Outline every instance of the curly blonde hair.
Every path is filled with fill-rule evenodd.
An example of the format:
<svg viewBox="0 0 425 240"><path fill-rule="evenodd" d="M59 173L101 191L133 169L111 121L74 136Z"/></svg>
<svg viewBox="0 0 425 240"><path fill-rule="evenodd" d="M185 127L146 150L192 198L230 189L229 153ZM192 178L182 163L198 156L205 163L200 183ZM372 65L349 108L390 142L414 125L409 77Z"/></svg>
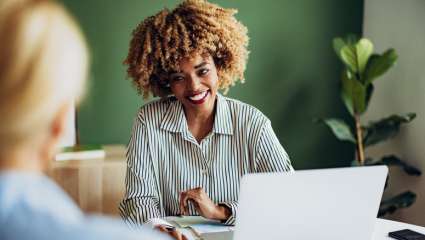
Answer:
<svg viewBox="0 0 425 240"><path fill-rule="evenodd" d="M146 99L149 95L164 97L171 93L168 78L169 73L178 69L178 64L181 59L191 56L195 53L203 55L207 54L211 55L218 70L219 80L219 89L223 89L225 93L235 84L237 80L244 81L244 73L248 56L248 43L247 28L233 16L238 11L234 9L226 9L203 0L186 0L171 11L165 9L141 22L133 32L128 55L124 62L128 66L127 73L140 94Z"/></svg>

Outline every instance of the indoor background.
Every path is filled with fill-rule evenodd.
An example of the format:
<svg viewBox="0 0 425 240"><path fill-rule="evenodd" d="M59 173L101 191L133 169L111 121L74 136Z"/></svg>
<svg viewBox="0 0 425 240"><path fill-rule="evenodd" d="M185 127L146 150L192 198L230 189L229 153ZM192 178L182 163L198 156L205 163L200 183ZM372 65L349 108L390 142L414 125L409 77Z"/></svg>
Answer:
<svg viewBox="0 0 425 240"><path fill-rule="evenodd" d="M352 33L360 35L366 31L365 35L372 38L380 52L390 47L409 45L401 33L397 42L386 41L397 35L398 31L406 28L413 32L418 32L419 26L425 19L419 15L425 11L425 1L419 0L404 1L398 0L344 0L299 0L295 1L283 0L236 0L230 1L218 0L213 2L225 7L238 9L237 18L248 27L250 39L250 54L246 74L246 83L237 85L229 90L228 96L250 104L261 110L271 121L278 138L289 154L295 169L304 169L349 166L354 157L353 145L338 141L325 126L314 123L313 119L320 117L336 117L351 120L340 99L339 83L342 66L332 48L332 38ZM145 102L132 86L131 81L126 78L126 68L122 63L126 56L132 30L146 17L154 14L164 7L172 8L180 1L138 0L123 0L119 1L107 0L63 0L80 23L88 39L92 56L92 61L88 96L78 110L78 120L81 144L126 144L129 138L133 120L140 106ZM425 55L423 48L418 54L422 67L417 66L417 58L410 59L418 70L418 74L402 81L415 81L403 92L396 91L399 96L411 95L409 91L416 90L416 108L405 108L410 101L405 98L398 99L407 103L399 108L385 108L394 92L377 93L377 103L371 107L373 112L367 114L370 119L379 118L392 113L402 113L412 111L425 114L423 104ZM425 225L425 184L423 180L406 180L418 193L418 200L413 207L391 217L408 222ZM399 151L415 151L416 155L408 155L416 166L425 170L423 150L419 147ZM419 115L415 123L422 131L422 135L413 136L412 142L424 145L425 139L424 129L425 125L422 115ZM423 47L425 40L424 27L419 32ZM386 80L380 79L377 88L384 84ZM393 29L390 35L386 35L388 29ZM399 61L405 59L402 55ZM397 78L405 76L398 74ZM387 27L383 30L382 25Z"/></svg>

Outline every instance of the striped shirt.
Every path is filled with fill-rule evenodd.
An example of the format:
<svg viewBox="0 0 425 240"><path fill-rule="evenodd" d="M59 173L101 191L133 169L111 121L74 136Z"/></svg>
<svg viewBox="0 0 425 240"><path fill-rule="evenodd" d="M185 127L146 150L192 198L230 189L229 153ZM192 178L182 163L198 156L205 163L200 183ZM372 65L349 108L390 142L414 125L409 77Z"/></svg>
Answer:
<svg viewBox="0 0 425 240"><path fill-rule="evenodd" d="M269 119L254 107L236 100L217 94L215 119L212 131L199 144L189 131L182 104L173 97L148 103L141 108L134 124L127 151L127 159L126 192L123 200L120 205L121 216L131 225L144 223L151 218L176 215L180 214L179 203L179 193L197 187L202 187L212 201L218 204L223 204L230 208L232 214L224 223L233 225L237 216L238 198L241 177L245 174L256 172L272 172L293 171L289 158L272 129ZM189 215L198 215L193 205L189 204Z"/></svg>

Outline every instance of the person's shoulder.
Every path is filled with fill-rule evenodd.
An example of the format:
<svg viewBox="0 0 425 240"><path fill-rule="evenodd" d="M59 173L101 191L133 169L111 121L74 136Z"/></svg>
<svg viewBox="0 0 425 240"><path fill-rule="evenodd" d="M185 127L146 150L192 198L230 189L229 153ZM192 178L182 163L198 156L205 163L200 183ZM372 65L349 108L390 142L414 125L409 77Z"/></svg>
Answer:
<svg viewBox="0 0 425 240"><path fill-rule="evenodd" d="M0 205L5 206L3 213L0 216L9 212L16 214L21 217L25 217L30 223L32 219L43 219L46 221L53 218L55 221L74 222L82 217L83 214L70 197L51 179L39 173L30 173L12 172L12 171L0 178L4 183L2 187L0 184ZM7 199L4 199L4 193L7 193ZM12 189L13 194L10 194ZM25 225L27 223L21 223Z"/></svg>
<svg viewBox="0 0 425 240"><path fill-rule="evenodd" d="M236 99L231 98L227 97L223 97L228 105L229 109L235 119L245 122L258 121L259 121L263 122L268 120L267 116L254 106Z"/></svg>
<svg viewBox="0 0 425 240"><path fill-rule="evenodd" d="M171 104L178 100L175 97L171 96L169 97L159 99L155 99L146 103L141 106L137 115L138 120L143 123L152 123L153 121L157 121L161 119L162 119L162 117L169 108Z"/></svg>

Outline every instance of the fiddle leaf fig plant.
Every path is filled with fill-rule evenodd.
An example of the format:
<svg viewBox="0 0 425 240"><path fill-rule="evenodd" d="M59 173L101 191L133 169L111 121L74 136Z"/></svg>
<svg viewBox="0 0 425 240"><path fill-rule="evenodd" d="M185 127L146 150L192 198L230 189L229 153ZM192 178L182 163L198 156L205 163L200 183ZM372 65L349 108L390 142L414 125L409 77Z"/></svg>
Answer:
<svg viewBox="0 0 425 240"><path fill-rule="evenodd" d="M374 52L374 48L373 44L369 39L363 38L359 39L356 35L350 35L345 38L335 38L333 41L333 47L337 55L343 64L344 68L341 73L341 97L344 104L353 119L354 124L350 124L341 119L331 118L317 120L326 125L339 140L351 143L355 149L356 160L354 160L352 165L360 166L365 165L383 165L399 167L408 175L417 176L421 176L421 171L394 155L388 155L378 159L374 159L365 157L365 148L380 143L396 136L402 125L410 122L416 117L416 113L408 113L400 115L394 114L377 121L373 121L366 124L361 123L361 116L366 112L374 91L374 81L384 74L396 63L398 56L394 49L389 49L380 54ZM378 216L382 216L413 204L416 198L416 194L410 191L407 191L382 201L379 211ZM387 179L386 188L388 184L388 177Z"/></svg>

